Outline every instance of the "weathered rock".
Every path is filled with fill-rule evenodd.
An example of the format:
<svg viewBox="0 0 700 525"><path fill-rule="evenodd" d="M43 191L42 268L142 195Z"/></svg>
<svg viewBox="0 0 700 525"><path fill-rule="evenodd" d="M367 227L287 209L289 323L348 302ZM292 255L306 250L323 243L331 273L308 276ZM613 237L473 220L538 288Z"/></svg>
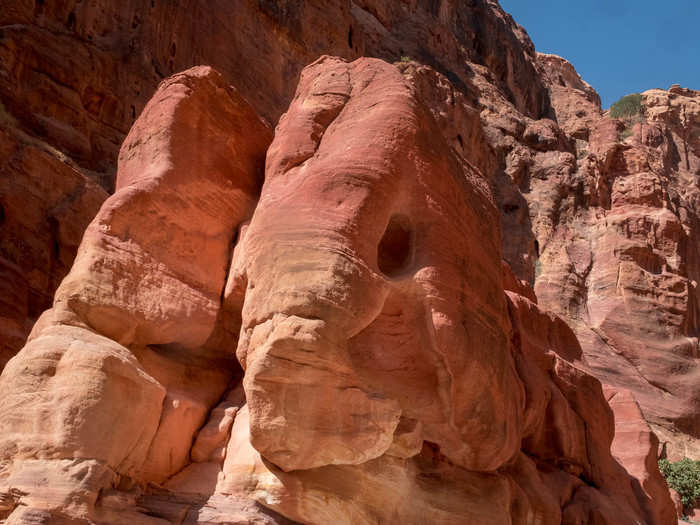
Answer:
<svg viewBox="0 0 700 525"><path fill-rule="evenodd" d="M75 312L81 320L125 345L178 344L188 347L203 346L213 331L228 263L231 244L238 225L251 214L261 180L259 169L268 139L264 126L246 103L232 93L219 75L208 68L195 68L165 81L132 129L121 150L117 192L105 202L99 214L87 230L72 271L56 292L55 309Z"/></svg>
<svg viewBox="0 0 700 525"><path fill-rule="evenodd" d="M635 490L643 491L644 495L640 495L642 500L646 499L646 506L650 514L660 523L672 523L677 515L676 507L668 488L659 471L658 462L658 439L644 419L641 411L631 392L608 387L604 389L605 395L615 415L615 436L610 450L615 457L635 479L639 483L634 485Z"/></svg>
<svg viewBox="0 0 700 525"><path fill-rule="evenodd" d="M578 75L572 64L558 56L549 54L537 53L537 62L543 70L549 91L550 99L557 124L569 138L587 141L592 127L601 117L601 103L600 98L596 91Z"/></svg>
<svg viewBox="0 0 700 525"><path fill-rule="evenodd" d="M233 260L247 286L238 354L246 371L244 383L248 397L247 410L238 413L215 494L244 493L292 519L306 523L424 522L436 520L447 523L524 523L536 515L552 523L625 522L668 523L645 508L645 495L633 491L631 478L609 453L615 427L599 383L574 364L581 356L580 346L566 323L515 293L508 300L508 314L497 306L502 301L481 291L488 274L499 282L499 266L478 265L479 285L470 280L471 273L449 272L450 261L475 253L458 240L482 235L479 245L498 242L498 232L473 228L453 238L454 224L430 213L454 208L443 203L457 191L483 199L479 209L491 200L477 173L465 179L473 186L443 192L438 181L459 179L439 174L434 160L429 174L404 164L407 158L421 159L421 151L440 151L441 135L429 132L429 150L413 127L430 131L432 124L409 88L392 67L369 59L348 64L325 57L305 70L295 100L279 126L268 156L267 175L261 198L238 255L251 261L247 264ZM478 298L493 297L490 317L481 322L514 327L511 339L490 344L490 355L477 354L478 346L470 344L470 356L481 355L478 367L492 366L482 360L502 357L515 364L512 383L483 385L494 399L506 393L516 400L509 415L522 450L512 449L507 441L481 444L480 453L502 458L498 476L485 472L494 468L462 453L440 422L439 403L431 400L435 391L447 406L484 397L476 391L462 390L459 397L440 392L439 360L422 357L413 348L421 318L412 305L421 301L421 288L429 290L430 303L456 286L446 278L455 275L470 300L440 314L440 328L461 324L475 314L464 314ZM376 441L388 432L361 398L349 402L326 386L338 384L370 391L375 402L396 401L402 416L421 423L424 447L396 457L394 445L378 450L366 438L372 425ZM439 352L453 377L457 377L449 350L465 344L448 337ZM436 488L415 481L428 475L440 482L440 507L435 507ZM472 447L480 435L461 431L460 438ZM403 189L390 200L381 183ZM447 238L450 258L437 259ZM476 326L470 325L471 340L483 340ZM375 111L360 118L355 112L372 105ZM313 216L301 202L314 199ZM414 178L431 183L416 191ZM307 448L310 441L324 444L321 450ZM400 131L387 132L400 117ZM372 204L373 192L382 197L381 204ZM289 183L295 178L304 182L297 188ZM433 206L418 206L425 196ZM331 425L326 402L333 406ZM465 268L477 266L467 258ZM353 423L359 430L346 434ZM295 215L284 211L294 205ZM393 154L407 149L414 154Z"/></svg>
<svg viewBox="0 0 700 525"><path fill-rule="evenodd" d="M611 398L622 413L615 442L611 414L590 371L617 389L630 389L672 457L698 455L698 261L699 93L678 87L644 93L646 120L632 127L601 115L599 98L567 61L536 53L525 32L491 0L395 4L379 1L235 2L224 5L70 1L16 2L0 12L0 151L4 160L0 182L0 265L5 295L0 304L0 367L14 354L70 267L83 230L113 186L117 149L139 113L120 155L116 190L88 229L73 269L56 294L55 307L40 318L23 353L9 364L0 384L0 517L11 523L71 522L140 523L287 523L249 498L302 522L508 523L668 523L668 501L656 470L654 439L621 393ZM275 122L291 103L269 152L265 188L260 196L262 157L272 136L257 115ZM302 67L328 52L348 58L370 55L398 62L320 60L297 80ZM224 77L202 67L174 76L146 103L163 75L201 63L214 64ZM245 378L232 357L237 344Z"/></svg>
<svg viewBox="0 0 700 525"><path fill-rule="evenodd" d="M540 272L535 287L539 303L567 318L577 333L591 371L607 384L631 390L666 445L666 453L672 457L698 454L700 400L696 386L699 372L697 328L699 262L698 193L695 182L700 164L697 154L700 123L698 112L699 93L687 91L677 94L656 90L643 94L646 120L633 126L604 117L591 129L590 140L577 164L556 172L550 170L532 180L527 197L540 250ZM536 158L532 171L542 163Z"/></svg>
<svg viewBox="0 0 700 525"><path fill-rule="evenodd" d="M525 32L492 0L465 1L451 0L434 5L415 2L403 6L380 0L286 1L197 2L187 6L142 0L117 1L32 1L4 2L0 14L0 120L12 119L15 128L35 141L49 144L49 159L24 146L22 156L31 159L32 166L8 160L18 156L3 155L0 201L5 208L6 222L0 237L3 274L8 274L7 307L0 305L3 317L0 366L20 348L34 321L49 305L55 289L70 268L80 236L107 194L85 185L87 177L112 192L119 146L163 77L199 64L208 64L216 68L273 125L291 102L301 69L324 53L347 57L374 56L393 61L413 58L447 75L460 95L474 101L479 97L474 80L498 90L520 110L535 118L548 112L547 90L538 74L533 46ZM49 186L38 193L32 189L43 185Z"/></svg>
<svg viewBox="0 0 700 525"><path fill-rule="evenodd" d="M496 216L479 173L463 171L449 152L429 115L418 103L398 69L383 62L366 60L350 64L324 57L303 73L294 102L279 124L268 154L265 187L244 241L249 262L242 277L248 281L238 355L246 371L244 384L250 409L252 444L269 460L286 470L341 463L362 463L387 451L401 414L424 422L424 438L439 444L443 453L458 464L476 470L494 470L514 453L518 431L518 397L501 394L520 390L509 354L486 355L476 346L466 358L457 349L468 343L466 334L497 348L505 345L505 305L497 292L500 286L499 262L497 244ZM448 220L442 209L464 209L459 221ZM480 391L491 391L489 403L476 399ZM477 417L490 420L477 427L465 423ZM470 252L467 243L489 248ZM464 319L458 327L453 319Z"/></svg>
<svg viewBox="0 0 700 525"><path fill-rule="evenodd" d="M267 155L265 183L259 190L261 159L271 134L249 107L210 68L194 68L165 81L128 136L121 152L117 188L89 227L72 270L57 292L55 304L37 323L26 347L10 361L0 379L1 460L0 489L10 503L8 522L194 523L452 523L666 523L612 456L613 418L598 381L580 368L581 348L568 325L521 295L504 291L497 209L487 181L448 140L424 102L432 98L419 73L371 58L351 62L324 56L303 72L293 103L280 122ZM230 360L240 326L237 356L244 368L245 406L240 389L240 371ZM532 294L512 274L508 286ZM42 479L51 479L52 491L41 490ZM478 140L469 147L488 147Z"/></svg>
<svg viewBox="0 0 700 525"><path fill-rule="evenodd" d="M227 348L208 343L217 323L231 248L238 225L251 216L262 179L263 155L271 137L270 130L219 74L207 67L198 67L172 77L164 82L133 128L122 148L116 193L106 201L85 234L75 264L57 292L54 308L44 313L32 332L28 345L8 363L0 379L0 460L4 465L0 485L23 492L19 508L8 519L23 523L18 513L39 512L82 519L99 519L102 504L96 500L103 489L130 482L162 482L189 464L194 437L231 382L241 377L232 355L235 341ZM41 490L41 468L57 472L60 490L55 497ZM77 466L66 471L63 465L80 459L97 463L102 474L93 480L90 470Z"/></svg>
<svg viewBox="0 0 700 525"><path fill-rule="evenodd" d="M21 131L12 119L3 114L0 106L0 226L0 290L0 369L23 345L31 327L43 311L50 307L56 287L69 271L84 231L107 196L105 191L82 173L72 161L45 142Z"/></svg>

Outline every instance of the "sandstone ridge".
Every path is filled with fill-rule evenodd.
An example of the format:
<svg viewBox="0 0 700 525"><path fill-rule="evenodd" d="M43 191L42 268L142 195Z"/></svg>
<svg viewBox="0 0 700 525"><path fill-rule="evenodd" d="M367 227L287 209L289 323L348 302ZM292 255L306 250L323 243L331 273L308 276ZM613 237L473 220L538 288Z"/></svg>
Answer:
<svg viewBox="0 0 700 525"><path fill-rule="evenodd" d="M6 523L285 523L509 523L674 523L675 510L654 463L631 474L611 454L615 420L598 381L581 368L582 351L568 325L515 291L504 292L498 212L487 178L446 141L426 103L436 97L435 89L414 79L426 74L374 59L344 60L324 56L302 71L297 93L273 134L248 104L209 67L194 68L165 80L129 133L120 153L116 189L87 229L72 269L57 291L53 308L42 315L23 350L9 362L0 378L0 448ZM260 189L265 150L265 182Z"/></svg>
<svg viewBox="0 0 700 525"><path fill-rule="evenodd" d="M642 92L638 115L617 120L601 108L599 94L560 56L537 53L524 30L493 0L389 3L382 0L191 2L35 1L19 1L0 11L0 263L4 293L0 308L0 524L380 523L675 523L675 509L657 467L657 456L700 458L700 291L700 92L676 86Z"/></svg>

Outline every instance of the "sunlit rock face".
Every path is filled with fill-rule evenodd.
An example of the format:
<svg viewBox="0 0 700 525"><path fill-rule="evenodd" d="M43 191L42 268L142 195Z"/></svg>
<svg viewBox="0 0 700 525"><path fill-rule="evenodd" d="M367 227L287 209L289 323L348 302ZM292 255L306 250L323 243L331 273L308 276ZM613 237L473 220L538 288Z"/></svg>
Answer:
<svg viewBox="0 0 700 525"><path fill-rule="evenodd" d="M673 459L700 454L700 396L697 386L700 375L698 340L698 296L700 230L697 181L700 174L700 92L677 88L646 91L641 98L642 115L629 122L602 116L589 126L589 135L583 138L574 129L590 117L590 112L558 114L560 126L576 141L576 157L564 155L528 167L527 199L540 253L535 289L540 304L566 318L580 339L591 372L605 383L631 391L662 441L666 453ZM560 98L584 100L584 90L559 86L553 93Z"/></svg>
<svg viewBox="0 0 700 525"><path fill-rule="evenodd" d="M0 406L0 523L512 523L673 523L672 505L655 466L658 434L663 455L698 457L698 176L700 167L699 92L677 87L643 93L644 118L634 127L608 117L594 91L562 57L537 53L525 32L492 0L391 3L384 0L279 2L62 1L17 2L0 12L0 289Z"/></svg>
<svg viewBox="0 0 700 525"><path fill-rule="evenodd" d="M220 75L207 66L190 69L163 82L122 145L116 191L88 226L72 270L56 292L53 308L40 317L24 349L8 363L0 379L0 486L6 523L426 523L667 524L674 508L657 470L639 471L657 481L637 481L611 454L615 422L598 381L583 370L581 346L566 322L533 303L534 295L501 261L499 213L488 179L468 159L488 157L487 142L476 133L458 147L449 141L427 102L438 99L442 88L423 81L441 76L424 68L393 65L377 59L345 60L323 56L303 71L294 99L274 132ZM463 125L479 127L478 113L463 107Z"/></svg>
<svg viewBox="0 0 700 525"><path fill-rule="evenodd" d="M83 231L114 187L118 151L128 132L164 77L203 63L216 68L273 127L294 96L301 69L325 53L352 59L368 55L392 61L412 58L447 75L458 91L476 99L475 80L500 89L522 112L535 118L547 110L547 91L534 63L534 48L523 30L492 0L395 3L384 0L271 0L252 1L198 0L185 4L147 0L51 0L3 2L0 17L0 155L3 165L0 180L0 265L4 297L0 302L0 367L21 348L35 321L50 306L57 287L69 271Z"/></svg>

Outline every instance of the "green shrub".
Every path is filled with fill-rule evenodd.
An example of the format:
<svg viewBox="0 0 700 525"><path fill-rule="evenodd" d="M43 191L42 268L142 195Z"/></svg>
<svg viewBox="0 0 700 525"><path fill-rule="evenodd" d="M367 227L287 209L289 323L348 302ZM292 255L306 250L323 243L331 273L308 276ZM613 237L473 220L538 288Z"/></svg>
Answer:
<svg viewBox="0 0 700 525"><path fill-rule="evenodd" d="M411 57L407 56L401 56L401 62L402 62L406 63L411 61L412 60Z"/></svg>
<svg viewBox="0 0 700 525"><path fill-rule="evenodd" d="M611 105L610 110L610 118L631 118L644 115L645 111L642 101L642 94L631 94L623 97Z"/></svg>
<svg viewBox="0 0 700 525"><path fill-rule="evenodd" d="M700 461L695 461L685 458L680 461L672 463L665 459L659 460L659 467L667 482L670 487L677 491L681 498L684 507L691 507L700 496Z"/></svg>

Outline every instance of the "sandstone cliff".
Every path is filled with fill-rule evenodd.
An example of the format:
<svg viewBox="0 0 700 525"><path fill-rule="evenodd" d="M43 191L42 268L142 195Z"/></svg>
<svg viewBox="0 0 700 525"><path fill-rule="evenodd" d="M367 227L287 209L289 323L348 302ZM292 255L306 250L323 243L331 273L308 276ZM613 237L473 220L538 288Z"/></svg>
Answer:
<svg viewBox="0 0 700 525"><path fill-rule="evenodd" d="M228 523L232 522L381 523L673 523L676 512L654 462L645 464L635 478L611 455L615 421L598 381L581 369L582 350L567 324L516 292L503 292L498 213L487 178L447 142L426 104L440 93L413 78L427 73L369 58L350 62L324 56L303 71L294 100L273 135L248 104L209 67L194 68L165 80L136 122L121 148L116 188L87 229L71 271L58 288L53 305L37 322L25 348L9 362L0 378L0 451L6 523Z"/></svg>
<svg viewBox="0 0 700 525"><path fill-rule="evenodd" d="M603 113L596 92L559 56L537 54L524 31L493 0L410 2L193 2L189 5L142 1L13 2L0 11L1 260L6 293L0 308L0 367L18 351L42 311L25 347L0 375L0 519L12 523L378 523L674 523L673 505L656 466L657 441L644 419L650 421L670 457L697 456L700 434L698 396L698 177L700 173L700 93L677 88L644 92L645 119L631 129Z"/></svg>
<svg viewBox="0 0 700 525"><path fill-rule="evenodd" d="M117 152L130 127L165 76L203 63L215 67L273 126L291 101L301 69L325 53L342 57L377 56L391 61L411 57L447 75L457 90L469 97L477 97L474 81L484 76L525 114L537 117L548 110L548 93L534 63L534 49L526 35L492 0L460 1L394 3L375 0L352 2L348 0L219 1L199 0L187 5L153 1L5 0L0 3L0 124L4 156L3 179L13 180L0 186L0 203L5 208L0 260L8 279L8 294L19 307L3 304L0 313L5 328L0 336L0 366L22 346L22 341L41 312L50 306L52 294L70 267L82 231L113 187ZM31 213L24 215L16 203L26 203ZM59 181L39 191L40 181Z"/></svg>

